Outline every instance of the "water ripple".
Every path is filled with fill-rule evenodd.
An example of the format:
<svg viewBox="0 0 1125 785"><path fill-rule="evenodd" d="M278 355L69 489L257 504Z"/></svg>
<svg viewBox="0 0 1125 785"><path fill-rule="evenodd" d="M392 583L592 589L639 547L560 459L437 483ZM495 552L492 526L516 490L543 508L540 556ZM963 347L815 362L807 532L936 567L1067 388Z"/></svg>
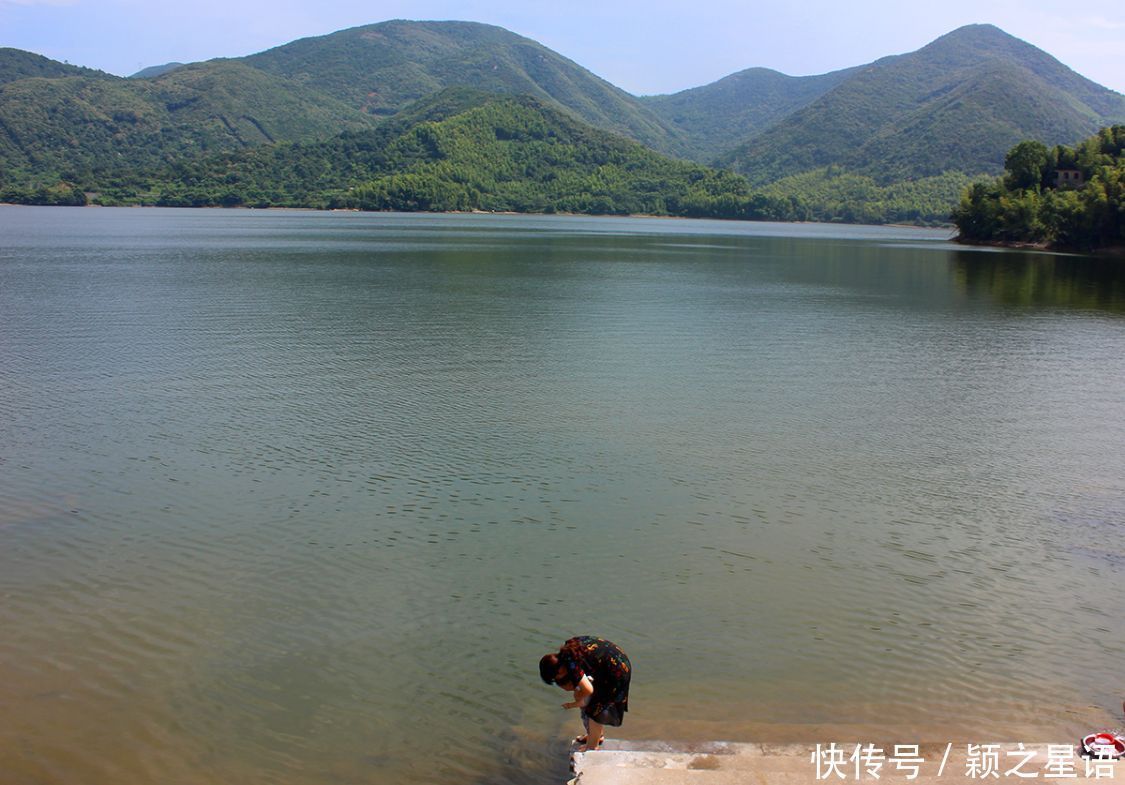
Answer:
<svg viewBox="0 0 1125 785"><path fill-rule="evenodd" d="M628 734L803 738L811 722L846 733L890 725L929 737L1007 727L1070 738L1109 704L1099 672L1113 672L1125 648L1119 590L1124 522L1121 304L1080 305L1081 279L1066 278L1062 304L1015 305L980 285L979 264L940 244L901 230L754 228L712 223L138 211L25 212L18 226L0 209L8 245L0 261L0 629L0 703L15 708L0 734L0 766L14 785L47 782L117 783L550 782L577 720L535 676L536 659L571 633L597 632L625 644L638 670Z"/></svg>

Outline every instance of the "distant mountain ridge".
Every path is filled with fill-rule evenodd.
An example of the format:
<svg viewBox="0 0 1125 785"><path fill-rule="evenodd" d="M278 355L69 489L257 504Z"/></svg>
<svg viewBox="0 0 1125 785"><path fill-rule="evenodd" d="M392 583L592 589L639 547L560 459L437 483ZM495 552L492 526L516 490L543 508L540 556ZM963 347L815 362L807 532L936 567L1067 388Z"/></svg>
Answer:
<svg viewBox="0 0 1125 785"><path fill-rule="evenodd" d="M641 101L648 106L666 123L685 136L692 159L710 162L731 148L733 143L755 135L792 113L811 103L853 75L859 68L846 69L817 76L794 77L766 68L751 68L725 77L713 83L672 94L642 97Z"/></svg>
<svg viewBox="0 0 1125 785"><path fill-rule="evenodd" d="M112 75L96 70L62 63L34 53L12 48L0 47L0 85L28 78L51 78L77 76L115 79Z"/></svg>
<svg viewBox="0 0 1125 785"><path fill-rule="evenodd" d="M147 67L129 76L129 78L138 79L150 79L158 77L177 69L185 66L185 64L180 62L170 62L164 64Z"/></svg>
<svg viewBox="0 0 1125 785"><path fill-rule="evenodd" d="M395 20L300 40L241 58L152 67L126 79L11 49L0 49L0 187L52 187L61 181L97 191L108 179L253 146L327 139L342 131L366 129L410 112L411 106L451 87L529 97L597 128L627 137L659 152L740 172L756 186L769 186L771 198L790 199L794 213L848 220L877 220L883 209L852 209L853 194L880 194L895 201L894 215L934 215L943 196L964 179L1000 171L1006 151L1021 139L1070 144L1106 125L1125 121L1125 97L1081 77L1046 53L988 24L962 27L913 52L822 75L795 77L762 68L746 69L710 84L664 96L635 97L538 43L498 27L472 22L418 22ZM902 193L921 193L918 212L902 208Z"/></svg>
<svg viewBox="0 0 1125 785"><path fill-rule="evenodd" d="M297 81L378 116L393 115L411 102L455 85L488 92L532 95L548 103L567 109L593 126L621 134L663 152L684 154L687 150L676 134L638 99L537 42L493 25L458 21L424 22L397 20L343 30L316 38L305 38L241 59L250 66Z"/></svg>
<svg viewBox="0 0 1125 785"><path fill-rule="evenodd" d="M1006 151L1020 139L1035 138L1049 144L1068 143L1125 118L1125 97L1085 79L1042 51L990 25L971 25L951 32L916 52L884 58L858 70L848 79L747 142L717 158L717 165L745 173L755 182L764 183L823 166L842 165L885 181L935 175L952 170L971 173L1000 171Z"/></svg>

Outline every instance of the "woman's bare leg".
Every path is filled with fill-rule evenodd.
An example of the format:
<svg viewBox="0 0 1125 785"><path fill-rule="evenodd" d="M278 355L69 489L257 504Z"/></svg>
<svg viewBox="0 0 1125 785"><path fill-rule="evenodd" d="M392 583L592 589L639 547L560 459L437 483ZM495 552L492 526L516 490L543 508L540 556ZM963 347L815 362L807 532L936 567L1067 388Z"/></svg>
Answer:
<svg viewBox="0 0 1125 785"><path fill-rule="evenodd" d="M591 719L586 723L587 734L586 749L591 750L596 750L603 740L604 732L604 725Z"/></svg>

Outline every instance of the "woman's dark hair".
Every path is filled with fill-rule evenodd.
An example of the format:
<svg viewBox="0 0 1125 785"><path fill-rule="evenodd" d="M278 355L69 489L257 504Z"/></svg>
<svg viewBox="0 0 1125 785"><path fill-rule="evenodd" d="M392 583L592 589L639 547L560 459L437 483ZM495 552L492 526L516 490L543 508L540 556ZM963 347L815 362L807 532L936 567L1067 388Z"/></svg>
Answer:
<svg viewBox="0 0 1125 785"><path fill-rule="evenodd" d="M544 683L550 685L555 683L555 678L558 672L559 662L557 654L547 654L540 659L539 666L540 676Z"/></svg>

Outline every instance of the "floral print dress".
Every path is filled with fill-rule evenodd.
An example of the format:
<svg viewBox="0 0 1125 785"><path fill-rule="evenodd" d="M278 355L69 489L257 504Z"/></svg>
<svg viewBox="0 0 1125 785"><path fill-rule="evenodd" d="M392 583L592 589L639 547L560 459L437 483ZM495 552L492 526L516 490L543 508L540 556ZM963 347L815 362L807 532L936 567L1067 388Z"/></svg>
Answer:
<svg viewBox="0 0 1125 785"><path fill-rule="evenodd" d="M605 639L589 636L579 636L566 640L559 652L559 664L567 670L567 681L575 685L586 675L592 680L594 692L587 705L582 710L584 716L604 725L621 726L624 714L628 709L628 697L631 674L631 664L626 654L616 645Z"/></svg>

